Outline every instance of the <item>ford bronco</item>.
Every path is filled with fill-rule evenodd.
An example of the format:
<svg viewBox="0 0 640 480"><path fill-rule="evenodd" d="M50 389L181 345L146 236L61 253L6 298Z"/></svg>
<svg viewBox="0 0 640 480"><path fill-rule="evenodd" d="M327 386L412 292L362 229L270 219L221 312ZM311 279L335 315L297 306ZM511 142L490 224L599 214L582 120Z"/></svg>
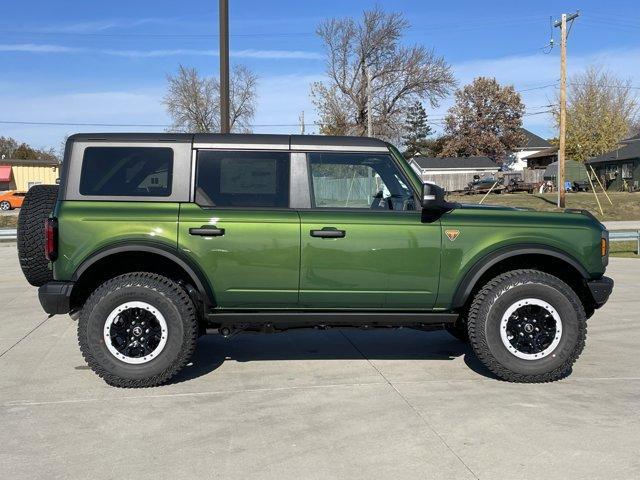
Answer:
<svg viewBox="0 0 640 480"><path fill-rule="evenodd" d="M242 331L276 332L293 328L330 327L445 329L470 345L481 362L500 379L517 382L547 382L567 376L584 347L588 318L609 298L614 282L603 275L608 262L608 231L587 211L544 213L522 209L449 203L440 187L422 181L393 145L371 138L278 135L160 134L79 134L68 138L59 186L35 186L27 194L19 217L18 244L20 264L28 281L38 287L41 305L48 314L70 314L78 319L79 346L90 368L112 386L147 387L167 382L188 363L200 335L214 331L226 336Z"/></svg>

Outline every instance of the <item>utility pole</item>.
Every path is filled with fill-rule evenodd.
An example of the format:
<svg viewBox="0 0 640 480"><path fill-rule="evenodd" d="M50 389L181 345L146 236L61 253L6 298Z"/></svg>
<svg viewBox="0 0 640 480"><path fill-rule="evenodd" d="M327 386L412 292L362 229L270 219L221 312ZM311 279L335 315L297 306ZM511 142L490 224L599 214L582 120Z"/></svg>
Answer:
<svg viewBox="0 0 640 480"><path fill-rule="evenodd" d="M304 109L299 116L300 128L300 133L301 135L305 135L305 126L304 113Z"/></svg>
<svg viewBox="0 0 640 480"><path fill-rule="evenodd" d="M372 93L371 78L370 67L366 65L365 70L367 86L367 136L372 138L373 134L373 129L372 106Z"/></svg>
<svg viewBox="0 0 640 480"><path fill-rule="evenodd" d="M220 67L220 128L222 134L230 133L230 104L229 81L229 31L228 8L228 0L219 0L219 23Z"/></svg>
<svg viewBox="0 0 640 480"><path fill-rule="evenodd" d="M566 138L566 54L567 32L567 22L572 21L580 15L579 10L575 14L570 15L564 14L561 15L561 20L555 22L554 27L561 27L561 64L560 87L560 122L558 160L558 171L557 175L558 191L558 207L565 208L565 186L564 182L565 174L565 160Z"/></svg>

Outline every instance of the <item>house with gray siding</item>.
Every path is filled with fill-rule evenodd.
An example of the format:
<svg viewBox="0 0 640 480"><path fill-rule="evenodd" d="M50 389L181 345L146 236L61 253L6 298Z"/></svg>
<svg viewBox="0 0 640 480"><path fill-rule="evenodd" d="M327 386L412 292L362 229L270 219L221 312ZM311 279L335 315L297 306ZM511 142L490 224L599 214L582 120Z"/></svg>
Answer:
<svg viewBox="0 0 640 480"><path fill-rule="evenodd" d="M613 191L632 190L636 191L640 190L640 134L622 141L618 148L586 161L587 165L593 167L597 175L607 190Z"/></svg>

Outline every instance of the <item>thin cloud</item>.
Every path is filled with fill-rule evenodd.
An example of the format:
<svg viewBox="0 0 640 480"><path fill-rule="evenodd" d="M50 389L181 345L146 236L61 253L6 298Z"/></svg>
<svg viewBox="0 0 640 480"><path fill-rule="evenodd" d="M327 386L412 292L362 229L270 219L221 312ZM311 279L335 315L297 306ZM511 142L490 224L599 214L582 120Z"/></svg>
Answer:
<svg viewBox="0 0 640 480"><path fill-rule="evenodd" d="M118 50L111 49L99 51L101 53L116 56L131 58L152 58L178 56L219 56L219 51L212 49L171 49L149 50ZM264 59L295 59L318 60L325 58L319 53L306 51L292 50L263 50L248 49L244 50L230 51L231 56L237 58Z"/></svg>
<svg viewBox="0 0 640 480"><path fill-rule="evenodd" d="M173 18L169 18L147 17L149 18L129 19L112 19L52 25L37 28L36 31L44 33L98 33L117 28L133 28L148 25L163 25L172 23L176 20Z"/></svg>
<svg viewBox="0 0 640 480"><path fill-rule="evenodd" d="M245 50L232 51L231 54L239 58L276 59L298 59L321 60L325 58L324 55L316 52L293 50L258 50L249 49Z"/></svg>
<svg viewBox="0 0 640 480"><path fill-rule="evenodd" d="M103 49L98 50L49 44L33 44L0 44L0 52L45 53L87 53L108 55L129 58L155 58L181 56L210 56L214 57L220 55L217 49L172 49L138 50ZM231 56L236 58L255 59L281 59L304 60L320 60L324 58L322 54L315 52L296 50L267 50L245 49L241 50L231 51Z"/></svg>
<svg viewBox="0 0 640 480"><path fill-rule="evenodd" d="M0 52L16 52L31 53L77 53L83 51L83 49L58 45L44 44L33 44L29 43L27 44L0 44Z"/></svg>

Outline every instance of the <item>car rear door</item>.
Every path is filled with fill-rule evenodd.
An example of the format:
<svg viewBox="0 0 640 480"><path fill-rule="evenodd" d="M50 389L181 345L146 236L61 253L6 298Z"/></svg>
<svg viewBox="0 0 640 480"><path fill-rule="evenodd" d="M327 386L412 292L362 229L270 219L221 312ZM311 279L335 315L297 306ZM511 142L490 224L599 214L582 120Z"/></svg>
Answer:
<svg viewBox="0 0 640 480"><path fill-rule="evenodd" d="M387 153L346 153L324 152L308 154L311 208L301 210L301 249L300 306L307 308L418 310L432 308L435 302L438 288L441 243L440 222L423 223L416 196L393 158Z"/></svg>
<svg viewBox="0 0 640 480"><path fill-rule="evenodd" d="M198 149L195 154L196 165L193 184L192 202L182 204L180 209L178 242L179 248L199 266L206 276L214 294L217 307L234 309L253 308L288 308L298 306L300 251L300 220L296 210L289 208L290 194L290 155L289 151L246 149L230 146L224 149L208 148Z"/></svg>

